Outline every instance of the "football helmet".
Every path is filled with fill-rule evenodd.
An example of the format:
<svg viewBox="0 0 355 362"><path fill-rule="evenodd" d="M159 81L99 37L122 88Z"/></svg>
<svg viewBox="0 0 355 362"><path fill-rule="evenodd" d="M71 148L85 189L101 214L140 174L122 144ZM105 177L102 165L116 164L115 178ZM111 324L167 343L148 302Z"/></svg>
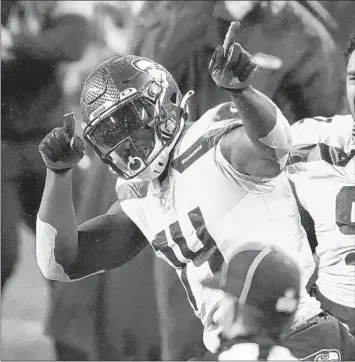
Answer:
<svg viewBox="0 0 355 362"><path fill-rule="evenodd" d="M109 165L122 178L127 180L136 177L147 179L157 178L164 170L169 160L169 155L181 132L187 117L182 107L182 95L172 75L161 65L147 58L131 55L121 57L115 56L105 61L89 74L84 83L81 95L81 109L83 120L83 137L89 143L104 162Z"/></svg>

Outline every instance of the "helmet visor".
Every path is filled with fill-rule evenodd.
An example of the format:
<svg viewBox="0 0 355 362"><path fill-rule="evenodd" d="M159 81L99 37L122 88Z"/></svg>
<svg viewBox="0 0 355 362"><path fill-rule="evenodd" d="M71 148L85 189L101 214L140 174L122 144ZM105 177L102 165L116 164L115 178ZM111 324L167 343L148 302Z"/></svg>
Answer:
<svg viewBox="0 0 355 362"><path fill-rule="evenodd" d="M97 123L91 126L86 136L89 140L92 143L104 154L109 152L130 135L154 119L154 106L148 102L145 102L141 99L137 99L120 106L111 113L104 117L99 119Z"/></svg>
<svg viewBox="0 0 355 362"><path fill-rule="evenodd" d="M125 179L133 178L149 166L166 145L173 139L179 128L177 121L172 118L168 117L158 104L155 105L144 96L141 96L133 98L126 102L113 107L108 114L104 113L99 117L91 122L84 131L84 137L95 149L104 162L108 164Z"/></svg>

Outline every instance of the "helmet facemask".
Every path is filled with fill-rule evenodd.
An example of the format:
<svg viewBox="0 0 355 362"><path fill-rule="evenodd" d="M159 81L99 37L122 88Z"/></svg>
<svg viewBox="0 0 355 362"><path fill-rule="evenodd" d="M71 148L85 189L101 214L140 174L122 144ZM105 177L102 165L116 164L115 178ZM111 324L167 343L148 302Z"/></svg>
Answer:
<svg viewBox="0 0 355 362"><path fill-rule="evenodd" d="M181 122L179 105L172 104L174 112L167 112L162 106L162 100L165 95L164 84L153 80L138 91L133 88L129 88L122 92L118 103L108 102L101 107L102 111L98 116L99 111L92 114L89 124L85 125L84 137L104 162L109 165L122 178L127 180L136 177L153 179L159 176L164 170L168 161L169 153L183 127L183 122Z"/></svg>

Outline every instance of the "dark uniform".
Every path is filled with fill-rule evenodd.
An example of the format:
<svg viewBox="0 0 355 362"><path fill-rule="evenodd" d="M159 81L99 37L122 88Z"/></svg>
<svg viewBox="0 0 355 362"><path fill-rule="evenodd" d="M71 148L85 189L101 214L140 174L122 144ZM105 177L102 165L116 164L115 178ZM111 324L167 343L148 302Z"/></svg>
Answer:
<svg viewBox="0 0 355 362"><path fill-rule="evenodd" d="M38 152L38 143L53 127L61 125L64 111L61 83L57 73L61 62L70 62L80 58L85 42L86 19L81 16L67 12L61 14L56 11L57 1L30 2L14 1L2 1L2 25L12 33L13 45L10 58L2 59L1 86L2 97L1 101L2 173L2 220L1 224L2 234L2 287L4 286L14 267L17 257L19 240L18 227L23 219L34 232L36 216L43 191L46 170Z"/></svg>
<svg viewBox="0 0 355 362"><path fill-rule="evenodd" d="M334 317L326 313L323 313L318 316L312 318L308 322L301 325L290 332L284 342L284 345L291 350L294 355L306 361L330 360L335 361L340 360L350 361L355 359L355 339L349 332L348 328ZM322 344L325 348L318 350L316 349Z"/></svg>

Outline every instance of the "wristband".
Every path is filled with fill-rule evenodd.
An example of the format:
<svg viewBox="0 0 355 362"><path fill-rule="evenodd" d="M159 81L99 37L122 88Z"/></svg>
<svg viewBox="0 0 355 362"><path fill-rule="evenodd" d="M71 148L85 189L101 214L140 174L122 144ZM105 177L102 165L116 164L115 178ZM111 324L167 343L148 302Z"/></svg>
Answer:
<svg viewBox="0 0 355 362"><path fill-rule="evenodd" d="M55 247L56 239L58 232L53 226L48 223L42 221L37 214L36 227L36 255L37 263L43 275L46 279L62 281L63 282L69 282L70 278L65 272L63 266L56 261L55 256Z"/></svg>

